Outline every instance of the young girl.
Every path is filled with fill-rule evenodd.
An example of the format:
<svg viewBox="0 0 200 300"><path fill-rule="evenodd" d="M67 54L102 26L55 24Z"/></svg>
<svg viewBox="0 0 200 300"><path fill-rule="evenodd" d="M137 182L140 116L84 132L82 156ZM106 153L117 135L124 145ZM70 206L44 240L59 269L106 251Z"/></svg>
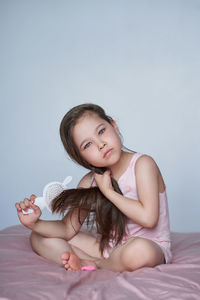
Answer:
<svg viewBox="0 0 200 300"><path fill-rule="evenodd" d="M30 238L33 250L40 255L63 266L68 270L80 270L89 265L96 269L106 269L118 272L132 271L142 267L153 267L160 264L171 262L172 257L171 252L169 218L165 184L159 169L155 162L150 156L125 150L122 144L119 130L115 121L104 113L106 112L99 106L92 104L84 104L72 108L63 118L60 128L61 139L67 152L72 159L81 165L90 170L81 180L76 189L66 190L52 201L52 211L64 214L62 220L54 221L40 220L41 210L34 203L35 195L16 204L17 212L21 223L33 231ZM89 232L79 231L85 220L88 225L95 222L97 234L93 235ZM27 211L30 207L35 211L30 214L23 214L22 210Z"/></svg>

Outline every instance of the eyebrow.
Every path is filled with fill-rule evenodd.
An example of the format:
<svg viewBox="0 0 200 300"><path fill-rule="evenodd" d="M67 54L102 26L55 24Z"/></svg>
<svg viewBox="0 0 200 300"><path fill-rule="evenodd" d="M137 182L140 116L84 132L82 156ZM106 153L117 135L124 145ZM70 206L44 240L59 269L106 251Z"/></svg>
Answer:
<svg viewBox="0 0 200 300"><path fill-rule="evenodd" d="M81 142L80 147L81 148L84 143L89 139L87 138L85 139ZM95 132L99 130L97 129L103 125L105 124L103 123L100 124L96 127Z"/></svg>

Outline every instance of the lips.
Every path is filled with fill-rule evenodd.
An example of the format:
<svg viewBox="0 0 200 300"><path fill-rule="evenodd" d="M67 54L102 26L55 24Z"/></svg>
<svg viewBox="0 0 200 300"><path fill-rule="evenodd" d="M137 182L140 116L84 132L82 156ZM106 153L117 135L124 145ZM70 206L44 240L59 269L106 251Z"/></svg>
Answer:
<svg viewBox="0 0 200 300"><path fill-rule="evenodd" d="M104 158L108 157L109 155L110 157L111 152L112 154L113 149L110 149L104 153Z"/></svg>

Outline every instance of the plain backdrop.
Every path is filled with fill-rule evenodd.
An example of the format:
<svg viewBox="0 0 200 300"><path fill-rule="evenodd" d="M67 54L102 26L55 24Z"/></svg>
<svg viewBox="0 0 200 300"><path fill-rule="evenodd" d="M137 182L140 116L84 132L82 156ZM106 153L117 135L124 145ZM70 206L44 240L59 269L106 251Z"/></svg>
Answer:
<svg viewBox="0 0 200 300"><path fill-rule="evenodd" d="M171 226L171 230L181 232L200 231L200 198L199 194L200 178L200 15L200 0L169 0L163 1L157 0L90 0L42 0L0 0L0 142L0 173L0 229L19 223L15 208L15 203L34 193L41 196L44 185L52 181L63 181L67 175L73 175L73 180L68 187L75 187L81 178L88 171L68 160L59 136L59 125L64 114L72 107L81 103L90 102L99 104L116 120L124 138L124 144L133 150L150 155L155 159L163 175L167 189ZM60 218L44 211L43 219Z"/></svg>

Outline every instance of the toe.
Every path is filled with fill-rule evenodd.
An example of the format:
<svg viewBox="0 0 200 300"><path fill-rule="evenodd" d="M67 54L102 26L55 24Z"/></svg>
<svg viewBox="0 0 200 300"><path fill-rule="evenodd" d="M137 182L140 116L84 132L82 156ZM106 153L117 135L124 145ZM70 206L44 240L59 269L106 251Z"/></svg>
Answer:
<svg viewBox="0 0 200 300"><path fill-rule="evenodd" d="M68 270L69 268L69 264L67 263L68 264L64 264L64 268Z"/></svg>
<svg viewBox="0 0 200 300"><path fill-rule="evenodd" d="M67 252L66 252L62 254L61 257L63 260L68 260L70 256L71 255Z"/></svg>
<svg viewBox="0 0 200 300"><path fill-rule="evenodd" d="M62 263L65 265L67 262L67 260L63 260L62 258Z"/></svg>

